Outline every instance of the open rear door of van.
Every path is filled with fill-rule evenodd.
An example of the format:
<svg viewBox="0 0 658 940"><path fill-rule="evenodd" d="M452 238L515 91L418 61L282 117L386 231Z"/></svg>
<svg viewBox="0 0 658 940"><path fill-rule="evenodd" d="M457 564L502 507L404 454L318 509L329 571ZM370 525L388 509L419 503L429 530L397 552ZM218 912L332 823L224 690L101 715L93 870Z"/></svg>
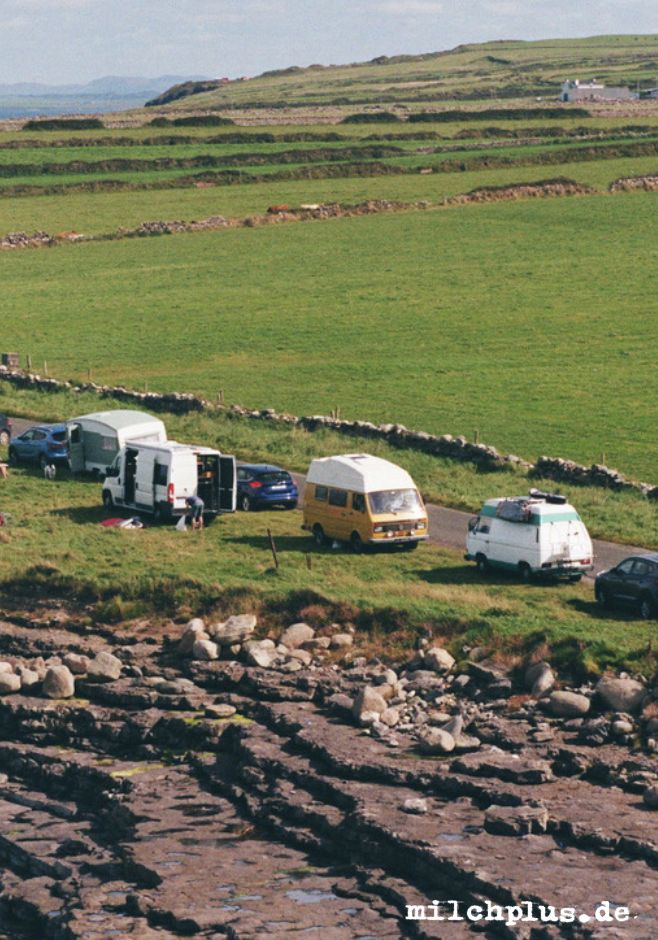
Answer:
<svg viewBox="0 0 658 940"><path fill-rule="evenodd" d="M235 512L237 501L236 466L235 456L230 455L220 455L219 460L220 465L219 480L219 508L220 512Z"/></svg>
<svg viewBox="0 0 658 940"><path fill-rule="evenodd" d="M84 435L83 430L80 424L76 422L71 422L67 424L67 432L70 468L72 473L82 473L85 469Z"/></svg>

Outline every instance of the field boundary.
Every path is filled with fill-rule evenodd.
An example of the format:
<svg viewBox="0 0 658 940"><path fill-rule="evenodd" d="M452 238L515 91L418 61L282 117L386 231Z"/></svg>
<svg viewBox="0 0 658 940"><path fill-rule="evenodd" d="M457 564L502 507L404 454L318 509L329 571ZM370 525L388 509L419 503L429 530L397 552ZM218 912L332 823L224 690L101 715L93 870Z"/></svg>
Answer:
<svg viewBox="0 0 658 940"><path fill-rule="evenodd" d="M226 415L234 419L267 422L299 428L311 433L327 429L345 436L379 440L401 449L410 449L429 455L472 464L484 470L515 468L532 477L585 486L593 486L617 491L632 490L658 502L658 485L632 480L602 464L582 465L566 458L541 456L533 463L513 454L502 454L493 446L479 442L469 442L464 436L434 435L424 431L411 430L398 423L377 424L360 420L345 420L333 415L296 416L271 409L250 409L237 404L227 405L207 400L189 393L174 392L168 393L142 392L124 387L64 381L0 365L0 381L5 381L18 388L49 393L67 392L95 394L99 397L136 405L155 411L181 415L196 412L213 412Z"/></svg>

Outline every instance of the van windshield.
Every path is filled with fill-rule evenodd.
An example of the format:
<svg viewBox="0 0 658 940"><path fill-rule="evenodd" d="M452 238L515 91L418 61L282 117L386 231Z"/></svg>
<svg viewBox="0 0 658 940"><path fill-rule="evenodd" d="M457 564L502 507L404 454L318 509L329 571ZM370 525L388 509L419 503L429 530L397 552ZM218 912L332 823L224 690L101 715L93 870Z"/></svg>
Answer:
<svg viewBox="0 0 658 940"><path fill-rule="evenodd" d="M415 489L400 489L380 491L368 494L372 514L399 513L415 513L422 512L422 506L418 493Z"/></svg>

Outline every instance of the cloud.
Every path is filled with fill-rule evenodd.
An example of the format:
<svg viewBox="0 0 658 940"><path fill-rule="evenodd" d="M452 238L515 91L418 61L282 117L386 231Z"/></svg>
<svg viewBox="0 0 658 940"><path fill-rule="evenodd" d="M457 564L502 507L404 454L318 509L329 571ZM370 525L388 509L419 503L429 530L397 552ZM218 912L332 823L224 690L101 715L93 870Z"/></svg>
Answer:
<svg viewBox="0 0 658 940"><path fill-rule="evenodd" d="M412 15L436 15L442 12L444 8L443 3L438 0L384 0L373 5L373 9L378 12L391 15L407 16Z"/></svg>

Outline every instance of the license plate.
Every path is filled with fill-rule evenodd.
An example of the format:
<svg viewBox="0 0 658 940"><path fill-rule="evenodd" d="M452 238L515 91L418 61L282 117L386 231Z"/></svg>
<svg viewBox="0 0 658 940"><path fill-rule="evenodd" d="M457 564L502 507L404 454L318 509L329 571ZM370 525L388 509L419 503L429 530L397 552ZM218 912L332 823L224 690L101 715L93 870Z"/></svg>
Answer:
<svg viewBox="0 0 658 940"><path fill-rule="evenodd" d="M271 486L271 490L282 490L286 489L286 485L284 484L277 484Z"/></svg>

